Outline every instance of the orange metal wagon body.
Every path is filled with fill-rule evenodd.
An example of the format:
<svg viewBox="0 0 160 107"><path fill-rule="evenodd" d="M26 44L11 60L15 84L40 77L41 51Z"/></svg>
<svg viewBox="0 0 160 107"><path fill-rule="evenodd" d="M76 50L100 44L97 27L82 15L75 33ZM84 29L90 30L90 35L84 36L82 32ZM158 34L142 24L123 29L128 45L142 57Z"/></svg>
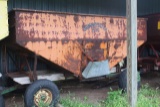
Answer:
<svg viewBox="0 0 160 107"><path fill-rule="evenodd" d="M15 18L14 21L11 21L10 24L15 26L15 37L16 43L25 48L39 55L57 65L77 75L81 75L82 70L85 68L89 60L88 56L92 59L97 61L104 60L108 59L110 68L114 67L118 63L127 56L127 52L126 48L127 44L126 37L127 37L126 32L126 18L124 17L92 15L74 14L66 13L50 12L26 10L14 10L11 16ZM137 20L138 26L138 43L137 45L138 47L143 44L146 40L146 27L147 27L146 23L146 19L141 18Z"/></svg>

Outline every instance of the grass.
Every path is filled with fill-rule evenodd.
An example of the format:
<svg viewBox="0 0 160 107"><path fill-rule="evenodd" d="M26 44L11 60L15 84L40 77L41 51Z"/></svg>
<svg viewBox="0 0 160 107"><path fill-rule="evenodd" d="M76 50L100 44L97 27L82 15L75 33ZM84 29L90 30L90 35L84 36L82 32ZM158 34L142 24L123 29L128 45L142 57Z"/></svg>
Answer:
<svg viewBox="0 0 160 107"><path fill-rule="evenodd" d="M42 102L44 101L40 101L38 105L40 107L49 107L49 104L47 103ZM52 105L52 107L53 107L53 106Z"/></svg>
<svg viewBox="0 0 160 107"><path fill-rule="evenodd" d="M158 88L154 89L150 88L149 87L148 85L144 85L140 91L139 90L138 101L137 107L160 107L160 89Z"/></svg>
<svg viewBox="0 0 160 107"><path fill-rule="evenodd" d="M86 97L85 95L83 100L81 100L76 98L75 95L69 93L67 97L64 97L60 99L60 103L64 106L62 107L129 107L127 100L127 94L121 94L121 90L114 91L113 92L111 88L111 91L105 94L107 95L106 99L95 104L91 103L89 103L87 95ZM138 97L137 106L135 107L160 107L160 89L158 88L150 88L148 84L144 84L138 92ZM43 104L45 103L41 102L39 103L39 107L49 107L48 104ZM14 101L14 105L10 106L11 107L22 107L22 104L21 106L17 105Z"/></svg>
<svg viewBox="0 0 160 107"><path fill-rule="evenodd" d="M66 98L62 98L60 102L64 107L129 107L127 100L127 95L125 94L121 94L121 90L115 91L110 90L112 91L108 92L107 98L103 101L102 101L97 105L88 103L87 101L87 97L84 97L84 100L82 101L78 99L77 99L71 95L69 94ZM150 88L148 84L145 85L144 84L140 90L139 89L138 96L137 107L160 107L160 89L158 88L154 89Z"/></svg>
<svg viewBox="0 0 160 107"><path fill-rule="evenodd" d="M94 105L87 102L87 100L81 101L78 99L74 99L76 98L70 95L65 98L62 98L60 102L61 103L63 107L97 107L99 106L94 106Z"/></svg>

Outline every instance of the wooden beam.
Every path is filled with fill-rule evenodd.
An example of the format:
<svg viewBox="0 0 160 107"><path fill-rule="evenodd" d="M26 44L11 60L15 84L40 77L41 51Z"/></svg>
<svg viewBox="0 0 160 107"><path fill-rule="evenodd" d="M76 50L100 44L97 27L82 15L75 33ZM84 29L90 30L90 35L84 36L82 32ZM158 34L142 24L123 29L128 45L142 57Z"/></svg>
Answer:
<svg viewBox="0 0 160 107"><path fill-rule="evenodd" d="M126 7L127 11L126 9L127 17L127 91L128 99L130 106L130 107L134 107L136 106L137 98L137 0L126 0Z"/></svg>

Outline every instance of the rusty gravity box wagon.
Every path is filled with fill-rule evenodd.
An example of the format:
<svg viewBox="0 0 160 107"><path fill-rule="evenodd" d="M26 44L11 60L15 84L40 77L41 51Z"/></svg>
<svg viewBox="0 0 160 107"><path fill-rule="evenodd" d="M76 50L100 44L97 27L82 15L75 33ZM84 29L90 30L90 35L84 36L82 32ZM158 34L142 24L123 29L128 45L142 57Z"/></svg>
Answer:
<svg viewBox="0 0 160 107"><path fill-rule="evenodd" d="M157 14L153 14L142 16L146 18L147 18L147 26L148 24L147 29L148 29L147 32L147 42L144 44L139 48L138 61L138 66L141 72L143 73L153 71L160 71L160 47L159 49L160 45L160 41L159 43L160 39L160 14L158 13Z"/></svg>
<svg viewBox="0 0 160 107"><path fill-rule="evenodd" d="M16 55L23 56L24 62L25 63L21 63L14 61L18 71L5 73L9 77L15 82L21 85L24 85L32 83L27 89L24 97L26 106L29 107L36 105L42 100L46 103L52 104L56 104L59 94L57 86L49 81L56 81L70 79L76 77L82 80L88 80L101 77L106 77L107 75L116 74L122 71L117 69L120 61L121 61L127 56L126 49L127 42L126 39L126 18L124 17L107 16L79 14L64 13L44 11L26 10L20 10L16 9L9 13L9 37L2 41L4 52L4 57L7 49L15 51ZM138 42L137 47L141 46L146 40L146 19L139 18L137 22L138 26ZM46 62L53 70L38 70L36 69L40 60ZM19 86L14 86L8 89L12 90L11 91L17 88ZM5 90L0 93L5 95ZM28 67L26 69L22 69L26 66ZM8 67L5 67L6 72Z"/></svg>

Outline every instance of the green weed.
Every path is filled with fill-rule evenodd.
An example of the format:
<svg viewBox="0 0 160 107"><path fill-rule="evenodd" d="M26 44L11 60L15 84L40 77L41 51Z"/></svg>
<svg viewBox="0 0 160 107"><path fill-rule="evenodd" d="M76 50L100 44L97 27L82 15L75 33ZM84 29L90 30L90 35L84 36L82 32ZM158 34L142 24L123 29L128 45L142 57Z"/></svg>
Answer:
<svg viewBox="0 0 160 107"><path fill-rule="evenodd" d="M78 99L77 99L72 95L70 94L66 97L61 99L60 102L61 103L63 107L99 107L97 106L96 106L87 102L87 98L88 99L85 95L84 100L85 101L82 101Z"/></svg>
<svg viewBox="0 0 160 107"><path fill-rule="evenodd" d="M121 93L121 90L115 91L110 90L112 91L108 92L107 96L105 100L100 102L98 105L87 103L88 99L85 95L84 100L84 101L79 100L74 97L73 96L69 94L68 97L64 98L61 99L60 103L65 107L129 107L129 105L127 101L127 95L126 93L124 94ZM141 89L138 92L137 106L135 107L160 107L160 89L158 88L154 89L150 88L148 84L144 85L143 85Z"/></svg>

